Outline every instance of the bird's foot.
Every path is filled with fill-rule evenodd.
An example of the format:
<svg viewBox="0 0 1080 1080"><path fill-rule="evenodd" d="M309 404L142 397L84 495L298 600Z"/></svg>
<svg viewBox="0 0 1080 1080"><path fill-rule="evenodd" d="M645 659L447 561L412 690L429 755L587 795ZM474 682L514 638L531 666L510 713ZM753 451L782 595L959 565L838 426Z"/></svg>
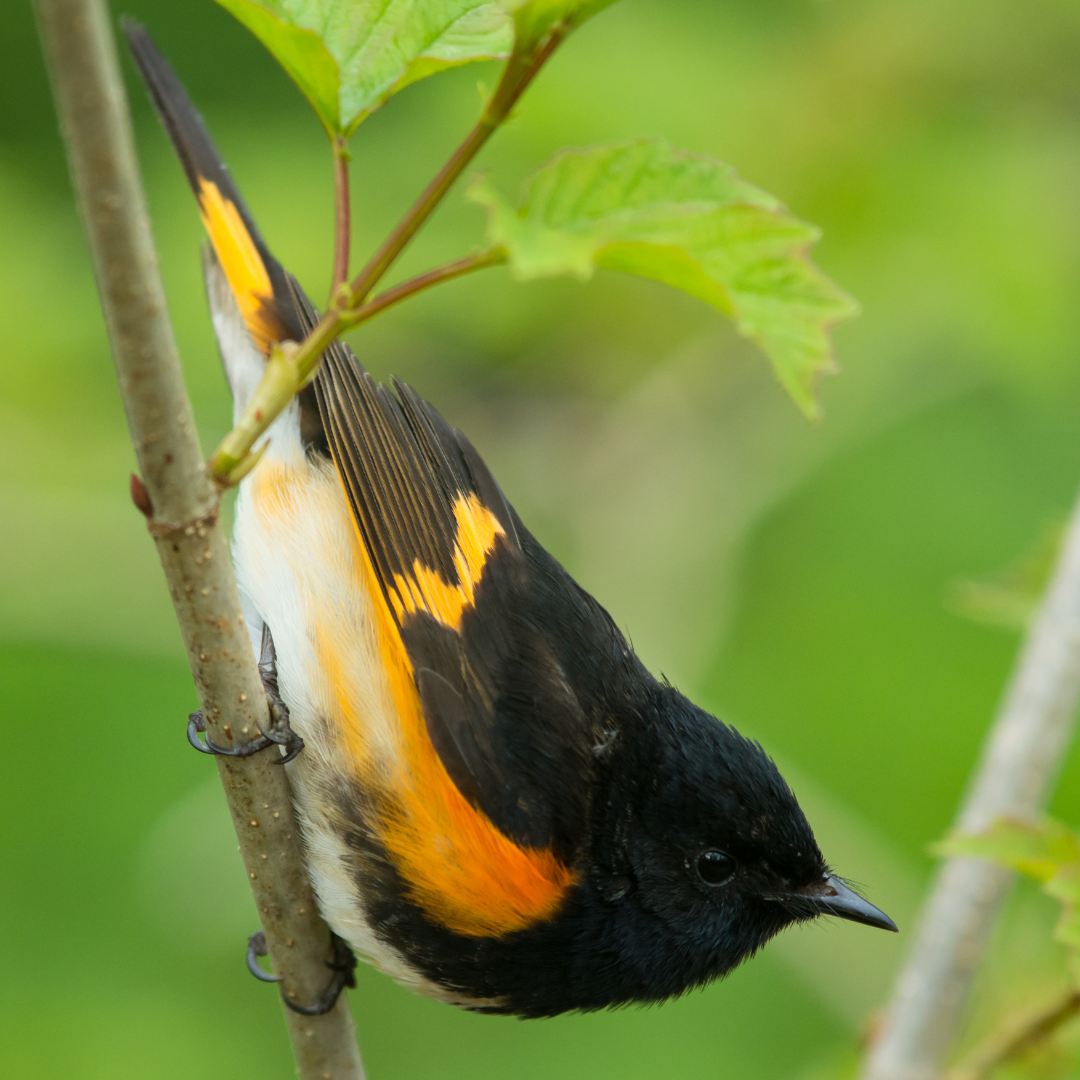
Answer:
<svg viewBox="0 0 1080 1080"><path fill-rule="evenodd" d="M272 745L282 746L286 752L273 760L277 764L284 764L294 759L304 747L304 740L291 728L289 710L279 692L274 643L268 626L264 623L259 666L259 672L269 706L269 722L256 739L233 748L220 747L207 737L204 742L197 737L206 731L205 719L201 709L189 714L187 729L188 742L197 750L207 754L240 758L250 756Z"/></svg>
<svg viewBox="0 0 1080 1080"><path fill-rule="evenodd" d="M272 745L273 741L264 735L251 741L232 748L221 747L213 742L207 737L204 742L198 738L198 734L206 732L206 725L203 713L201 709L189 714L187 732L188 741L194 748L202 753L214 755L240 758L250 756Z"/></svg>
<svg viewBox="0 0 1080 1080"><path fill-rule="evenodd" d="M260 930L249 937L246 957L246 961L249 972L256 978L263 982L278 983L282 981L282 977L265 972L258 963L258 958L266 956L268 951L264 932Z"/></svg>
<svg viewBox="0 0 1080 1080"><path fill-rule="evenodd" d="M355 988L355 971L357 961L348 944L336 934L330 933L334 954L331 960L326 961L326 965L334 974L324 993L310 1005L304 1006L294 1003L283 989L281 998L291 1010L299 1014L309 1016L323 1015L332 1010L344 988ZM252 975L264 982L282 982L281 976L267 974L258 964L258 958L267 955L267 949L264 932L260 931L249 938L247 953L247 966Z"/></svg>
<svg viewBox="0 0 1080 1080"><path fill-rule="evenodd" d="M275 645L269 627L265 622L263 628L259 666L259 672L268 701L270 713L270 722L263 733L266 738L284 748L286 752L279 760L278 764L284 764L294 759L304 747L304 740L291 728L289 710L279 692Z"/></svg>

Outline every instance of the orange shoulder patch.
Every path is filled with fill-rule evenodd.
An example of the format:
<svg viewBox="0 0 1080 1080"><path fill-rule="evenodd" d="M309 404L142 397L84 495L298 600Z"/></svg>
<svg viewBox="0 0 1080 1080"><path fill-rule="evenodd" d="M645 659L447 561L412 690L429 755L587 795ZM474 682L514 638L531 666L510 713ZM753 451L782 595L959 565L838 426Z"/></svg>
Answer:
<svg viewBox="0 0 1080 1080"><path fill-rule="evenodd" d="M459 495L454 506L457 529L454 552L454 563L460 584L452 585L445 582L438 573L416 560L409 576L395 574L393 586L388 590L398 621L406 614L424 610L441 623L455 630L460 630L462 612L474 604L474 590L482 575L487 558L494 548L496 536L505 535L503 527L474 493L467 496Z"/></svg>

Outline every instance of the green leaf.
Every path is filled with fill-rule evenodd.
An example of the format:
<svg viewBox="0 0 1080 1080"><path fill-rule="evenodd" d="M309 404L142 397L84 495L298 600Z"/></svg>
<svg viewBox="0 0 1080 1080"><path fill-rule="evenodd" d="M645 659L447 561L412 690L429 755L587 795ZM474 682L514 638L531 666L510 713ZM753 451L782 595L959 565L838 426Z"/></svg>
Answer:
<svg viewBox="0 0 1080 1080"><path fill-rule="evenodd" d="M255 34L274 55L312 103L329 134L348 133L393 94L412 83L440 71L472 61L505 57L512 53L514 30L510 14L497 0L260 0L217 0Z"/></svg>
<svg viewBox="0 0 1080 1080"><path fill-rule="evenodd" d="M1049 818L1035 825L1000 817L980 834L952 833L932 848L933 853L944 856L981 858L1018 871L1041 883L1043 892L1059 902L1061 913L1053 938L1068 950L1069 965L1074 984L1080 986L1080 838L1062 822Z"/></svg>
<svg viewBox="0 0 1080 1080"><path fill-rule="evenodd" d="M566 274L586 281L599 266L665 282L693 294L733 318L741 334L758 343L771 359L779 379L807 415L817 416L814 386L819 374L834 369L828 327L857 313L856 303L810 263L806 251L819 235L816 229L791 217L776 199L740 179L731 168L710 158L677 152L661 141L643 140L624 145L562 152L531 177L522 207L513 210L483 177L470 186L469 199L487 208L489 242L507 248L511 272L519 281Z"/></svg>
<svg viewBox="0 0 1080 1080"><path fill-rule="evenodd" d="M1080 872L1080 844L1075 833L1062 823L1052 819L1033 825L1001 817L980 834L952 833L932 848L937 855L981 858L1018 871L1044 884L1048 883L1064 869Z"/></svg>

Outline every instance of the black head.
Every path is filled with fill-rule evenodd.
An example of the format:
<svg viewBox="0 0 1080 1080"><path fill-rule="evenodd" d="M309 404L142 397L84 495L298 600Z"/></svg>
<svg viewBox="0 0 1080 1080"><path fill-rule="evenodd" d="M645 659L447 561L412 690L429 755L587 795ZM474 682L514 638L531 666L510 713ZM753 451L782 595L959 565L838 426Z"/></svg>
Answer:
<svg viewBox="0 0 1080 1080"><path fill-rule="evenodd" d="M611 745L604 816L595 822L591 891L610 919L603 957L596 957L621 984L618 994L625 1000L658 1000L729 972L785 926L827 913L895 931L892 921L834 877L792 792L761 747L699 709L669 687L658 687L650 715L623 729Z"/></svg>

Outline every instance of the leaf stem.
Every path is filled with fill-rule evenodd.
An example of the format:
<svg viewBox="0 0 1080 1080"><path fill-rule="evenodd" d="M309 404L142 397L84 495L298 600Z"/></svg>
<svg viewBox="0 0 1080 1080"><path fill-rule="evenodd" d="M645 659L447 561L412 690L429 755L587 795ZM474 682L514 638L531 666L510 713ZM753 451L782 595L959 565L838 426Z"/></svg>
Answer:
<svg viewBox="0 0 1080 1080"><path fill-rule="evenodd" d="M333 140L333 161L335 192L335 248L333 272L330 294L332 304L335 296L348 277L351 231L351 220L349 174L348 166L350 158L345 137L339 133Z"/></svg>
<svg viewBox="0 0 1080 1080"><path fill-rule="evenodd" d="M364 323L404 300L436 285L484 268L505 263L508 256L506 250L500 247L471 255L434 269L398 285L357 308L344 310L330 309L302 343L284 342L274 345L263 376L251 400L234 427L221 443L210 460L208 468L218 487L227 488L238 482L258 463L255 459L265 447L252 451L253 444L268 428L289 402L315 375L323 352L341 333Z"/></svg>
<svg viewBox="0 0 1080 1080"><path fill-rule="evenodd" d="M404 300L436 285L484 268L504 264L509 257L505 248L500 247L474 254L434 269L385 291L366 303L349 315L345 316L346 328L359 326Z"/></svg>
<svg viewBox="0 0 1080 1080"><path fill-rule="evenodd" d="M1048 1009L1037 1014L1017 1029L1008 1032L1003 1036L993 1037L975 1051L950 1073L949 1080L987 1080L997 1068L1016 1060L1047 1041L1065 1024L1080 1013L1080 991L1070 990L1065 996L1057 1001Z"/></svg>
<svg viewBox="0 0 1080 1080"><path fill-rule="evenodd" d="M567 34L568 28L560 27L555 29L535 51L524 56L513 55L508 62L498 85L478 122L414 203L352 283L350 308L360 306L417 232L427 220L465 169L476 156L494 132L507 118L518 100Z"/></svg>

